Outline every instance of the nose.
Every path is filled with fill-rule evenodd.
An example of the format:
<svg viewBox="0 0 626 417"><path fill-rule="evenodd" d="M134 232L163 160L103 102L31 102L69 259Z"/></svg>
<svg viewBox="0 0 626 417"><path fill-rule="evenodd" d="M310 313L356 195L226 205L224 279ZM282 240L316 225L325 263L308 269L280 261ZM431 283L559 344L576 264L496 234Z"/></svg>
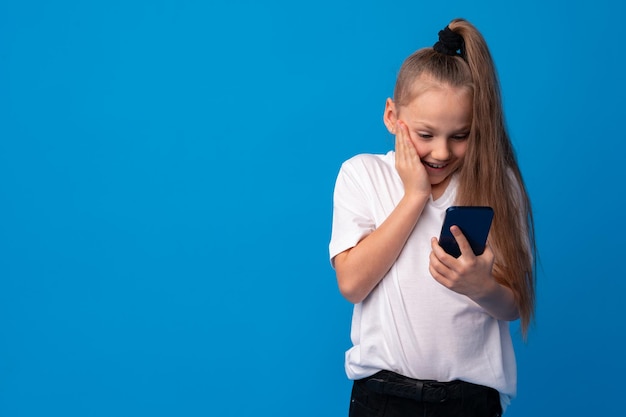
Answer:
<svg viewBox="0 0 626 417"><path fill-rule="evenodd" d="M445 139L441 138L436 140L432 144L433 146L431 150L431 157L439 161L446 161L451 158L452 154L448 141Z"/></svg>

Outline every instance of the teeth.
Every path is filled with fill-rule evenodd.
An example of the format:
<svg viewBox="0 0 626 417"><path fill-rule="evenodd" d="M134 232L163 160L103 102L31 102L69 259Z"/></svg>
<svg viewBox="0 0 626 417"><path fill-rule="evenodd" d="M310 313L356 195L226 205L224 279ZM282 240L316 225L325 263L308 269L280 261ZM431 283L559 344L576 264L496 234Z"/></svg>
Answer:
<svg viewBox="0 0 626 417"><path fill-rule="evenodd" d="M425 163L429 166L433 168L442 168L446 165L440 165L429 163Z"/></svg>

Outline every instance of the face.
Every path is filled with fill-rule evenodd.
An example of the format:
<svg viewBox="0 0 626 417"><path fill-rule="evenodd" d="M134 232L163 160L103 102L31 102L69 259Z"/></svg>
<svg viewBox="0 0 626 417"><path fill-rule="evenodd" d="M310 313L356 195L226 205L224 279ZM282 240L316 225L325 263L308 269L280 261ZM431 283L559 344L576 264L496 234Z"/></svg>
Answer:
<svg viewBox="0 0 626 417"><path fill-rule="evenodd" d="M395 134L395 126L398 119L408 126L410 137L430 179L433 196L441 195L449 183L452 174L461 167L468 145L468 140L472 119L472 99L471 94L467 89L453 87L445 85L437 85L421 93L412 101L404 106L397 106L388 98L384 116L385 122L391 133Z"/></svg>

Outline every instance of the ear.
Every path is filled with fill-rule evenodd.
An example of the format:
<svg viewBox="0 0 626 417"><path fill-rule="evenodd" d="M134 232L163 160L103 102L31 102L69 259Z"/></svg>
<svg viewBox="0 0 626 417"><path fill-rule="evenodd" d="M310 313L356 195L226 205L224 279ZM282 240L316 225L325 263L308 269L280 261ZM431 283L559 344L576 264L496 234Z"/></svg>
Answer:
<svg viewBox="0 0 626 417"><path fill-rule="evenodd" d="M396 131L396 124L398 119L397 116L397 109L396 105L391 98L387 98L385 105L385 108L383 116L383 120L385 125L390 133L395 135Z"/></svg>

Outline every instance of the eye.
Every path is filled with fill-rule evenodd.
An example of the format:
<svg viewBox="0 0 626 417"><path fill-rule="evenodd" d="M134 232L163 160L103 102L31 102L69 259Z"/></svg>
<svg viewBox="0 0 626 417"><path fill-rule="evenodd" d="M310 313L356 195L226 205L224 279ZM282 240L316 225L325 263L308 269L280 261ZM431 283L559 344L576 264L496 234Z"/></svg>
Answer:
<svg viewBox="0 0 626 417"><path fill-rule="evenodd" d="M466 133L454 135L451 138L456 141L462 141L468 138L469 134L469 133L470 132Z"/></svg>
<svg viewBox="0 0 626 417"><path fill-rule="evenodd" d="M423 132L418 132L418 136L421 138L425 139L429 139L433 137L433 135Z"/></svg>

